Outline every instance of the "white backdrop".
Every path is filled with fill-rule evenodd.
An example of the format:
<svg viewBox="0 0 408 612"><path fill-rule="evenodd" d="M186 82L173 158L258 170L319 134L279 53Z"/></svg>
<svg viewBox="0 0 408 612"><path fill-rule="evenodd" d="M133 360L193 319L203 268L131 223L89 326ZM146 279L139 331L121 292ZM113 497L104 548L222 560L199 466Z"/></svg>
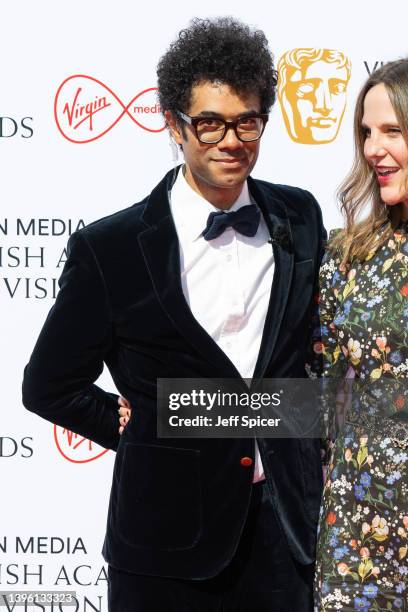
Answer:
<svg viewBox="0 0 408 612"><path fill-rule="evenodd" d="M21 401L21 376L44 319L53 302L53 292L62 267L60 260L70 233L76 229L80 220L86 223L132 204L149 192L173 164L167 133L143 130L126 113L107 133L91 142L79 144L66 139L76 132L66 121L79 87L81 99L93 103L93 131L87 119L77 131L93 138L110 125L137 94L154 86L157 60L182 27L194 16L208 16L233 15L265 30L277 60L285 51L296 48L327 48L342 51L352 62L346 109L338 136L332 143L307 145L293 142L287 133L278 102L271 113L254 176L274 182L302 186L313 192L322 206L327 228L340 225L333 192L352 163L352 109L358 89L376 63L407 55L406 28L408 13L405 0L396 0L386 8L379 0L339 3L316 0L312 5L299 0L265 5L236 0L160 4L156 2L76 0L66 3L50 0L18 0L0 4L0 225L0 321L2 404L0 414L0 591L38 591L67 590L77 592L78 606L54 609L107 611L106 590L101 553L114 454L60 430L24 410ZM160 117L154 110L153 94L147 93L136 102L149 107L149 113L132 115L151 129L160 128ZM74 75L85 75L99 81L69 80L60 91L54 112L55 97L63 81ZM105 372L98 384L115 391L109 376ZM104 98L112 105L102 109ZM7 610L0 596L0 610Z"/></svg>

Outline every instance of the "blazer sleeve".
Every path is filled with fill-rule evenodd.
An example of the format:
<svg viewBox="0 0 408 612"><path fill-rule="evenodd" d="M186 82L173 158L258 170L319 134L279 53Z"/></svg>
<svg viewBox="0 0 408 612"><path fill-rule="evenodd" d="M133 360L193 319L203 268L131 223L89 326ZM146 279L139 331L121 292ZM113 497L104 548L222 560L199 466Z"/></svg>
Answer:
<svg viewBox="0 0 408 612"><path fill-rule="evenodd" d="M48 420L83 436L107 448L116 449L119 441L117 395L106 392L93 383L101 374L105 357L112 348L113 332L112 317L105 283L95 255L83 231L72 234L68 242L68 256L59 282L60 290L44 324L28 364L24 370L23 391L23 404L29 410Z"/></svg>

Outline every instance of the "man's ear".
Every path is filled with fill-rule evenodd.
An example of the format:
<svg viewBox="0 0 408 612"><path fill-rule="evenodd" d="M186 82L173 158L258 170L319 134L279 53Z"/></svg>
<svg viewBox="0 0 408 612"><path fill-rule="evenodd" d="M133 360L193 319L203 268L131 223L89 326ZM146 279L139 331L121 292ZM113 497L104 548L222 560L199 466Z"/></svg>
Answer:
<svg viewBox="0 0 408 612"><path fill-rule="evenodd" d="M181 131L180 127L177 122L175 115L170 111L165 111L164 116L169 130L171 135L175 142L179 145L183 145L183 140Z"/></svg>

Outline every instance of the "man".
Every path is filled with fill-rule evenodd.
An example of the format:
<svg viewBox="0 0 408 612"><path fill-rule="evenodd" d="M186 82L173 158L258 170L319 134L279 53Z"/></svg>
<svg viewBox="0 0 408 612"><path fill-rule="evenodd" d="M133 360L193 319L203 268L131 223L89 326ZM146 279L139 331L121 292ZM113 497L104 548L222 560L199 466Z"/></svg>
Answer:
<svg viewBox="0 0 408 612"><path fill-rule="evenodd" d="M182 149L186 164L169 172L148 197L137 204L74 233L69 242L69 256L60 281L61 288L25 372L24 401L27 409L117 451L103 554L109 565L109 608L111 612L263 611L307 611L312 609L311 586L321 485L320 449L315 440L198 439L159 439L156 430L157 378L233 378L247 392L245 377L303 377L313 287L317 272L324 232L319 207L311 195L301 190L251 179L268 113L275 97L276 76L265 36L232 19L194 20L163 57L158 66L159 97L171 136ZM117 398L93 385L106 362L118 389L134 408L122 438L117 429Z"/></svg>
<svg viewBox="0 0 408 612"><path fill-rule="evenodd" d="M336 138L342 121L346 105L347 86L350 78L351 66L349 59L341 52L328 49L298 48L287 52L281 57L278 64L279 78L278 96L288 133L295 142L306 144L323 144L331 142Z"/></svg>

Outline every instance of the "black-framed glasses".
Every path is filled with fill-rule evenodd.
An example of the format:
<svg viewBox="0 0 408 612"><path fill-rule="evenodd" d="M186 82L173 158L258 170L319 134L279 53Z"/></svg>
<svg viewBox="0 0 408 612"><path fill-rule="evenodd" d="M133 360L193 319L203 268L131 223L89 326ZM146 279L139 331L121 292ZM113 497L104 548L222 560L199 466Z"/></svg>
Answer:
<svg viewBox="0 0 408 612"><path fill-rule="evenodd" d="M181 119L193 127L197 138L201 142L205 144L215 144L221 141L225 137L226 133L229 129L233 129L237 138L243 142L252 142L260 139L264 131L269 115L267 114L252 114L241 117L234 121L227 121L221 118L214 116L202 117L204 116L190 116L178 110L177 113Z"/></svg>

